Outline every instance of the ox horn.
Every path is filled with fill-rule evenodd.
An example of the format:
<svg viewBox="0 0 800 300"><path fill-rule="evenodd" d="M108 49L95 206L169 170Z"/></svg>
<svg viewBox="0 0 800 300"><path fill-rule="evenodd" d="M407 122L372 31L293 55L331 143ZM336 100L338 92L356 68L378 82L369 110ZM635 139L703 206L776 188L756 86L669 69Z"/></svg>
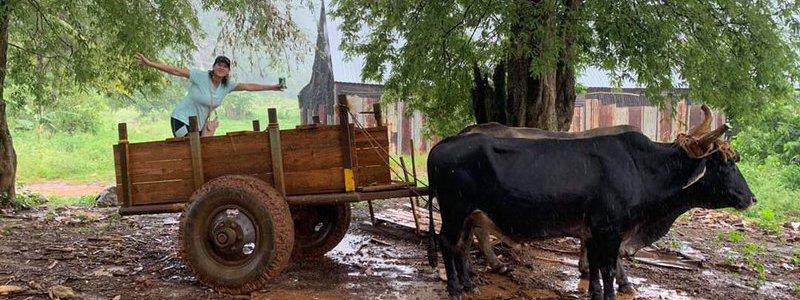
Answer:
<svg viewBox="0 0 800 300"><path fill-rule="evenodd" d="M704 114L703 122L699 125L693 128L688 132L688 136L697 136L704 133L711 131L711 124L713 120L713 115L710 109L707 105L703 104L701 108Z"/></svg>
<svg viewBox="0 0 800 300"><path fill-rule="evenodd" d="M698 142L700 146L704 146L704 147L709 145L721 137L725 132L731 128L731 126L726 123L720 126L716 129L713 131L707 133L700 137Z"/></svg>

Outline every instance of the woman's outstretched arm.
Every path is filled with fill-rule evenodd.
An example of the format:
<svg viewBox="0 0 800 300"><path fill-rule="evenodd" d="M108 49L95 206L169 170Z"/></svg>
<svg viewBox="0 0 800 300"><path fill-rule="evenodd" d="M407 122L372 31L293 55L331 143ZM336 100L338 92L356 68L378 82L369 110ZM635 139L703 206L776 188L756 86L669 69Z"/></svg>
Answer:
<svg viewBox="0 0 800 300"><path fill-rule="evenodd" d="M190 74L188 69L178 68L173 66L162 64L154 63L149 60L141 53L137 53L135 56L136 61L143 65L148 66L166 73L186 78L189 78L189 74Z"/></svg>

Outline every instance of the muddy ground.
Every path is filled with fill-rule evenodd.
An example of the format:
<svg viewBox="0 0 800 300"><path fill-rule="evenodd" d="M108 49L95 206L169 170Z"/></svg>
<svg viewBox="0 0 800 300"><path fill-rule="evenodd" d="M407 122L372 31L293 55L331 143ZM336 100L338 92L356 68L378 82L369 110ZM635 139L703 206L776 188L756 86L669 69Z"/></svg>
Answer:
<svg viewBox="0 0 800 300"><path fill-rule="evenodd" d="M445 285L439 272L427 266L426 242L416 237L412 229L388 223L372 226L365 206L357 205L353 211L354 218L348 234L338 247L318 261L292 262L282 275L264 289L247 296L233 296L216 293L201 285L191 276L176 253L176 240L179 214L119 217L114 209L78 207L57 208L43 207L21 212L4 211L0 217L0 291L22 290L0 295L0 299L46 299L73 293L83 299L318 299L446 299ZM790 223L780 234L769 235L759 227L728 214L697 210L679 220L667 237L658 243L656 248L641 252L640 258L626 261L630 276L638 291L636 296L621 295L620 299L797 299L800 286L800 243ZM481 293L469 299L578 299L586 297L577 291L577 242L572 239L557 239L523 246L515 259L511 259L511 250L499 244L496 249L514 270L508 276L488 273L482 256L474 252L472 259ZM397 202L385 201L379 205L397 207Z"/></svg>

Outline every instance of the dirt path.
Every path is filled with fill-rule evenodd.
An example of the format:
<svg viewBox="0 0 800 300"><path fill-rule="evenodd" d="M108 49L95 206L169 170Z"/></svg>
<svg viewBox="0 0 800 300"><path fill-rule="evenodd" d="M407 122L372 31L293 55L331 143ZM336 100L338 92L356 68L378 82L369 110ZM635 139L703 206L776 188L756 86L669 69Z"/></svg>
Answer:
<svg viewBox="0 0 800 300"><path fill-rule="evenodd" d="M48 182L36 183L25 185L25 189L42 195L46 197L51 197L53 196L64 197L96 196L104 189L114 184L111 183L70 183L59 181L50 181Z"/></svg>
<svg viewBox="0 0 800 300"><path fill-rule="evenodd" d="M0 284L22 287L25 291L3 296L15 299L48 299L47 290L59 285L71 288L83 299L111 299L118 295L122 299L228 299L249 298L219 294L197 283L176 254L178 214L167 214L118 218L114 209L67 207L0 216ZM800 257L792 258L799 244L784 237L764 235L750 225L725 219L724 225L709 220L709 213L696 213L675 226L667 239L658 244L693 258L695 268L685 270L628 261L629 273L639 292L635 299L795 299L800 277ZM263 290L249 295L250 299L439 299L447 297L440 273L427 266L426 243L417 238L410 229L391 224L371 225L365 207L354 207L354 219L346 238L322 260L306 262L292 262L280 277ZM468 299L578 299L586 297L577 291L577 242L572 239L556 239L524 246L518 253L519 261L508 260L510 252L504 247L497 248L504 261L511 263L514 270L509 276L488 273L481 256L474 253L472 259L481 293ZM746 230L743 240L730 241L728 231ZM747 243L755 243L758 248L745 251ZM763 279L759 279L758 265L764 266ZM664 255L676 252L654 250Z"/></svg>

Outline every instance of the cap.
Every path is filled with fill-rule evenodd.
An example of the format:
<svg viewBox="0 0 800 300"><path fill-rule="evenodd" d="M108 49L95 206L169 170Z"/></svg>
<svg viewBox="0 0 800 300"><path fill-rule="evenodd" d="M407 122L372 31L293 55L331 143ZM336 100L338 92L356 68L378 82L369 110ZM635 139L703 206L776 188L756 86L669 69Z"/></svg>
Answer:
<svg viewBox="0 0 800 300"><path fill-rule="evenodd" d="M230 59L225 56L217 56L214 61L214 65L215 65L221 62L225 63L230 69L231 63Z"/></svg>

